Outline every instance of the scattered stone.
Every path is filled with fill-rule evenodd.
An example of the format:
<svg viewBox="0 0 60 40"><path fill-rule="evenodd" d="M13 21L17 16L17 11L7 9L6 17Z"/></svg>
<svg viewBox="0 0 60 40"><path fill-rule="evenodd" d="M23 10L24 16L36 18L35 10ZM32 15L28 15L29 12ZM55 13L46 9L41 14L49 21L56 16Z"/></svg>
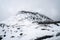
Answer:
<svg viewBox="0 0 60 40"><path fill-rule="evenodd" d="M6 35L3 36L6 37Z"/></svg>
<svg viewBox="0 0 60 40"><path fill-rule="evenodd" d="M57 33L56 36L60 36L60 33Z"/></svg>
<svg viewBox="0 0 60 40"><path fill-rule="evenodd" d="M45 30L49 31L49 29L42 29L40 30Z"/></svg>
<svg viewBox="0 0 60 40"><path fill-rule="evenodd" d="M1 35L0 38L0 40L2 40L3 39Z"/></svg>
<svg viewBox="0 0 60 40"><path fill-rule="evenodd" d="M1 31L6 31L4 29Z"/></svg>
<svg viewBox="0 0 60 40"><path fill-rule="evenodd" d="M0 26L4 28L5 24L1 23Z"/></svg>
<svg viewBox="0 0 60 40"><path fill-rule="evenodd" d="M4 33L6 34L6 30Z"/></svg>
<svg viewBox="0 0 60 40"><path fill-rule="evenodd" d="M14 38L16 36L11 36L11 38Z"/></svg>
<svg viewBox="0 0 60 40"><path fill-rule="evenodd" d="M19 30L21 28L16 28Z"/></svg>
<svg viewBox="0 0 60 40"><path fill-rule="evenodd" d="M54 32L54 30L51 31Z"/></svg>
<svg viewBox="0 0 60 40"><path fill-rule="evenodd" d="M23 35L23 33L20 33L20 35Z"/></svg>
<svg viewBox="0 0 60 40"><path fill-rule="evenodd" d="M8 24L7 27L9 27Z"/></svg>

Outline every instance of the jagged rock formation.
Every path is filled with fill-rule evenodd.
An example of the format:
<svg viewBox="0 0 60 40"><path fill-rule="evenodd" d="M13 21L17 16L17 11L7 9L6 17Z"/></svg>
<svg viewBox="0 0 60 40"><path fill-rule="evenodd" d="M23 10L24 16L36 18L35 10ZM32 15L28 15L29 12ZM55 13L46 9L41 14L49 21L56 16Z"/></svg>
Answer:
<svg viewBox="0 0 60 40"><path fill-rule="evenodd" d="M51 19L50 18L37 12L23 11L19 11L18 14L17 14L14 16L4 21L0 22L0 40L55 40L59 38L60 38L59 35L60 37L60 26L58 26L55 24L39 24L39 22L48 21L55 21Z"/></svg>

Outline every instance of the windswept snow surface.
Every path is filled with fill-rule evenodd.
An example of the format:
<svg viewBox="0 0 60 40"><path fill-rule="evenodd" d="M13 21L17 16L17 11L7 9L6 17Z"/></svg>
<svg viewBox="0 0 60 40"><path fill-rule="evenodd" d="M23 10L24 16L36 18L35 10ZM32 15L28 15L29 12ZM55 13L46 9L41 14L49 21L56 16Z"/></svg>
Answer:
<svg viewBox="0 0 60 40"><path fill-rule="evenodd" d="M10 17L10 18L5 20L5 21L0 22L0 40L60 40L60 26L58 26L54 24L38 24L38 22L43 21L53 21L53 20L43 15L38 13L39 12L35 12L23 11L19 11L21 12L17 12L19 13L14 16Z"/></svg>

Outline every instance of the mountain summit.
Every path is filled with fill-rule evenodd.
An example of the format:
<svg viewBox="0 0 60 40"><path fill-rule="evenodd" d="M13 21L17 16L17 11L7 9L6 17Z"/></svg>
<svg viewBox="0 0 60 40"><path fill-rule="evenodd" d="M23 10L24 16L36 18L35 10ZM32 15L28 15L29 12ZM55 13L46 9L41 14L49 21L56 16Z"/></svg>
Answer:
<svg viewBox="0 0 60 40"><path fill-rule="evenodd" d="M60 37L60 25L59 27L55 24L39 24L39 22L44 22L51 21L55 21L50 18L44 15L37 12L23 11L19 11L17 15L16 13L16 15L9 18L4 21L0 22L0 40L57 40L59 37L60 39L59 35Z"/></svg>

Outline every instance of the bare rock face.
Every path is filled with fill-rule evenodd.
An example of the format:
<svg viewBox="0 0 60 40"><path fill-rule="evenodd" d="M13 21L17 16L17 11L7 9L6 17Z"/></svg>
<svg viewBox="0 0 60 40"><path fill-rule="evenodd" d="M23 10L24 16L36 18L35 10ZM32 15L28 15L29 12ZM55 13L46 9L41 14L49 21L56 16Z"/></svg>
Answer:
<svg viewBox="0 0 60 40"><path fill-rule="evenodd" d="M4 21L0 22L0 40L60 40L59 37L60 39L59 35L60 37L60 26L58 26L55 24L40 24L37 22L50 21L55 21L53 20L48 17L37 12L23 11L19 11L18 14L17 14L14 16L13 16L10 18Z"/></svg>

